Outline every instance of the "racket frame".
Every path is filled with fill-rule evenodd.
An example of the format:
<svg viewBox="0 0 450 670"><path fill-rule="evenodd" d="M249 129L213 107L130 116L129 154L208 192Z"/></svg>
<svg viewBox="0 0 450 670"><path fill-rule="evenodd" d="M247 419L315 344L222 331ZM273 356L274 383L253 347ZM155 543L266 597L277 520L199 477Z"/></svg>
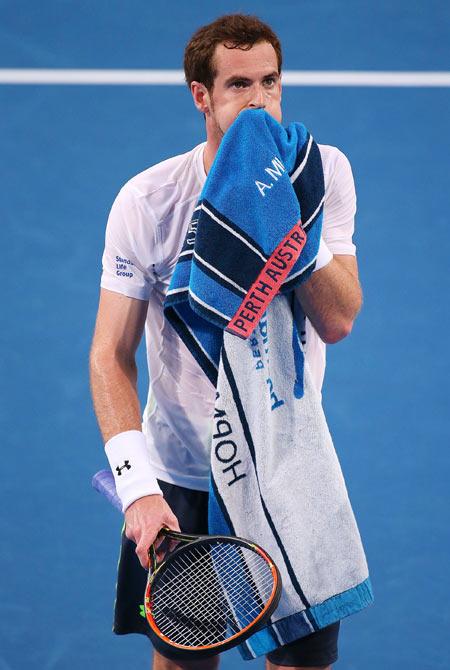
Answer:
<svg viewBox="0 0 450 670"><path fill-rule="evenodd" d="M163 529L159 534L183 543L182 547L177 547L158 564L156 556L156 550L153 544L149 550L149 557L150 567L147 582L144 601L145 614L152 633L151 638L157 650L177 658L186 660L214 655L238 645L259 630L267 621L273 613L278 605L281 594L282 585L279 570L269 555L258 545L240 537L216 535L189 535L172 531L168 529ZM272 574L273 580L272 590L263 609L252 622L239 631L222 642L194 647L173 642L160 630L152 616L151 607L151 599L152 587L159 574L188 547L219 541L244 547L260 555L266 562Z"/></svg>

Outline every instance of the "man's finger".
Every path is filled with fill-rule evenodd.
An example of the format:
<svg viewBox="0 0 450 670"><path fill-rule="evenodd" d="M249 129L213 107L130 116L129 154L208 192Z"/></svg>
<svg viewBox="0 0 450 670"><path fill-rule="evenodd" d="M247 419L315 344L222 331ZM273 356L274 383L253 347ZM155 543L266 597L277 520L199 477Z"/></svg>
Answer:
<svg viewBox="0 0 450 670"><path fill-rule="evenodd" d="M139 559L142 566L148 570L149 564L148 554L150 546L158 541L158 532L160 531L154 530L149 531L142 534L137 544L136 549L136 553Z"/></svg>
<svg viewBox="0 0 450 670"><path fill-rule="evenodd" d="M162 562L164 559L167 552L168 551L162 550L156 552L156 559L158 564Z"/></svg>
<svg viewBox="0 0 450 670"><path fill-rule="evenodd" d="M181 532L181 530L177 518L172 514L168 519L166 524L169 529L177 532ZM174 550L178 546L179 542L178 540L172 538L168 538L168 551L170 552Z"/></svg>
<svg viewBox="0 0 450 670"><path fill-rule="evenodd" d="M171 515L167 521L167 527L171 530L178 532L182 532L179 525L178 520L172 513Z"/></svg>
<svg viewBox="0 0 450 670"><path fill-rule="evenodd" d="M126 525L125 528L125 535L129 540L134 541L135 541L135 538L134 533L130 527Z"/></svg>
<svg viewBox="0 0 450 670"><path fill-rule="evenodd" d="M147 570L149 569L149 560L148 551L151 543L145 543L141 541L136 547L135 552L138 557L140 563L143 568Z"/></svg>
<svg viewBox="0 0 450 670"><path fill-rule="evenodd" d="M155 547L156 550L158 550L165 539L165 536L161 534L158 534L158 535L154 541L153 543Z"/></svg>

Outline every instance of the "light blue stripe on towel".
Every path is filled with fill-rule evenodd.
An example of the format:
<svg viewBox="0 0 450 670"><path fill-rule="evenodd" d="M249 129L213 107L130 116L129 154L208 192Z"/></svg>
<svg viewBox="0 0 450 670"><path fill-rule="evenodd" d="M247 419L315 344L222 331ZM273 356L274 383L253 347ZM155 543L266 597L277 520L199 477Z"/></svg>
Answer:
<svg viewBox="0 0 450 670"><path fill-rule="evenodd" d="M319 605L311 607L309 611L320 628L327 626L339 619L344 618L366 607L372 603L374 598L370 578L368 578L358 585L325 601Z"/></svg>
<svg viewBox="0 0 450 670"><path fill-rule="evenodd" d="M210 321L216 324L215 314L207 308L218 309L229 321L236 312L244 299L245 295L241 294L238 295L215 279L212 278L199 267L193 263L191 270L191 286L197 286L201 287L203 296L208 296L208 304L204 304L203 311L201 305L196 304L196 309L199 313L206 312ZM219 325L224 327L222 320L220 320Z"/></svg>
<svg viewBox="0 0 450 670"><path fill-rule="evenodd" d="M278 647L279 643L274 633L269 628L265 628L261 631L253 635L246 641L240 645L239 650L244 660L251 660L267 653L267 649L274 649Z"/></svg>
<svg viewBox="0 0 450 670"><path fill-rule="evenodd" d="M372 603L374 598L370 578L366 578L363 582L352 588L302 612L297 613L276 622L277 637L286 644L307 635L311 634L311 627L307 620L311 620L316 628L323 628L337 621L353 614L363 609ZM273 631L271 636L269 630L275 626L270 623L265 629L253 635L245 642L238 647L243 660L250 660L258 656L266 654L280 646Z"/></svg>

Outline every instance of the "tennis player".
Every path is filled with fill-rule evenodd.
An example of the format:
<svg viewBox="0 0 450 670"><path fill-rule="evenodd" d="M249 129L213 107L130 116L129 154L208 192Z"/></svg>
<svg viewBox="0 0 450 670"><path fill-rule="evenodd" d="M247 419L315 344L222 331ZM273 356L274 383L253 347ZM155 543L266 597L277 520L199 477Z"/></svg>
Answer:
<svg viewBox="0 0 450 670"><path fill-rule="evenodd" d="M262 108L281 123L282 57L279 40L270 27L255 17L237 14L225 16L199 29L187 44L184 63L186 79L195 105L204 118L206 141L184 154L172 157L138 174L124 185L113 204L107 225L99 308L91 354L91 383L95 409L110 462L124 461L114 474L125 513L125 525L119 564L114 629L117 634L149 632L142 608L148 562L147 551L162 526L191 533L206 533L209 466L210 432L215 396L212 386L163 315L163 301L198 197L225 132L243 109ZM347 158L335 146L319 145L324 170L325 196L322 238L315 272L296 292L306 314L306 354L317 390L321 390L325 367L325 344L337 342L349 334L362 301L353 238L356 202L352 172ZM268 668L329 668L337 658L339 622L268 654ZM136 388L137 371L135 353L145 328L150 385L148 400L142 419ZM154 670L170 670L194 665L164 657L154 652ZM217 656L194 663L196 668L214 669L218 662Z"/></svg>

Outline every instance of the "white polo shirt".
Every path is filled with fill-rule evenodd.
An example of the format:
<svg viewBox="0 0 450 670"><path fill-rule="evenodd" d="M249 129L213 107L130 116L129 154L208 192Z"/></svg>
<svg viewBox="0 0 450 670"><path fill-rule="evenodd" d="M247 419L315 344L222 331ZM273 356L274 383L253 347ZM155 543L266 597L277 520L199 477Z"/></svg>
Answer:
<svg viewBox="0 0 450 670"><path fill-rule="evenodd" d="M211 432L215 390L199 366L163 315L163 303L191 216L206 178L203 163L204 143L190 151L164 161L140 173L123 186L112 207L107 224L101 287L148 303L145 330L150 386L143 418L143 431L146 436L150 460L158 478L188 488L208 491ZM332 254L355 254L355 246L352 241L356 200L353 178L350 165L344 154L333 146L319 145L324 170L325 194L322 238ZM325 345L307 319L306 324L306 356L317 390L321 390L325 368Z"/></svg>

